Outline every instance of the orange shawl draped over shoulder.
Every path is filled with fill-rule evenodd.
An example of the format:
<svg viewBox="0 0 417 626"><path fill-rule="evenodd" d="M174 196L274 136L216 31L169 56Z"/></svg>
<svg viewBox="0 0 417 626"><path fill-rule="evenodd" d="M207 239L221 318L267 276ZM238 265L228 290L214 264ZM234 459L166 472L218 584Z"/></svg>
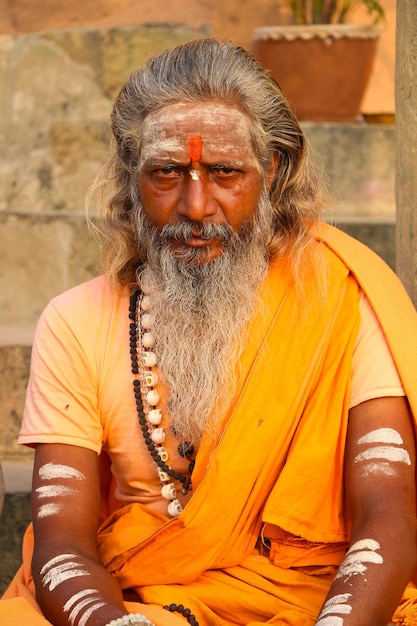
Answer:
<svg viewBox="0 0 417 626"><path fill-rule="evenodd" d="M262 304L251 325L250 340L240 363L240 385L217 446L203 440L198 453L193 478L193 496L179 517L171 520L147 507L134 503L112 513L100 530L98 537L99 556L124 589L134 588L146 603L159 606L173 602L186 604L196 613L201 625L255 624L268 621L283 625L312 626L327 592L335 567L341 562L349 535L343 508L343 462L348 415L352 358L359 322L358 285L365 291L382 325L401 376L413 413L417 416L417 315L400 282L378 257L361 244L333 228L320 223L315 229L316 240L321 241L329 272L329 288L324 303L316 297L317 282L307 281L301 303L293 285L289 267L283 261L273 262L262 290ZM260 535L273 539L270 559L255 549ZM301 546L288 544L286 537L301 539ZM162 614L155 618L158 626L166 622ZM412 600L404 603L404 611L408 612Z"/></svg>

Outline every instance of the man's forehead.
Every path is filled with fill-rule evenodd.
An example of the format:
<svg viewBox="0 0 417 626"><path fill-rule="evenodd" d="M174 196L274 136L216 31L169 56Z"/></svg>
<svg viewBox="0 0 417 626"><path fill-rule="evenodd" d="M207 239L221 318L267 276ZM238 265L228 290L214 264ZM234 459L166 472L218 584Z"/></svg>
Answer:
<svg viewBox="0 0 417 626"><path fill-rule="evenodd" d="M145 118L145 124L156 125L163 123L164 127L175 119L175 124L189 123L191 124L204 122L208 127L212 126L215 128L224 121L227 123L234 123L242 126L242 130L246 130L248 125L248 118L246 114L236 106L220 101L206 101L204 102L177 102L163 106L162 108L152 112Z"/></svg>
<svg viewBox="0 0 417 626"><path fill-rule="evenodd" d="M158 155L171 155L175 152L185 154L192 160L199 160L203 152L234 153L242 151L253 156L248 117L235 107L223 103L209 102L207 103L177 103L166 106L148 116L144 121L142 137L142 160Z"/></svg>

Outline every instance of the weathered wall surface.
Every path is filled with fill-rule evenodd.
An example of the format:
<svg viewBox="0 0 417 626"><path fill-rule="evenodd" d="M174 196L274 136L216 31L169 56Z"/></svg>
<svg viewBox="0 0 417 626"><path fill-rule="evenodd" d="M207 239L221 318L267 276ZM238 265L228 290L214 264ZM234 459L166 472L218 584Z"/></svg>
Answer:
<svg viewBox="0 0 417 626"><path fill-rule="evenodd" d="M253 29L263 25L284 23L288 20L285 0L173 0L168 3L156 0L85 0L43 0L35 3L31 0L0 0L0 33L9 34L21 34L53 29L84 26L92 27L130 25L186 25L193 28L209 27L214 35L227 38L251 50ZM373 73L362 108L365 113L392 113L394 109L394 86L395 22L396 0L381 0L386 12L386 18ZM357 21L368 21L365 12L354 14Z"/></svg>
<svg viewBox="0 0 417 626"><path fill-rule="evenodd" d="M86 26L99 27L103 26L108 27L119 25L160 24L186 25L195 28L200 28L213 22L213 15L216 4L211 0L172 0L168 3L149 0L69 0L63 2L56 0L43 0L36 5L30 0L0 0L0 33L19 34L62 28Z"/></svg>
<svg viewBox="0 0 417 626"><path fill-rule="evenodd" d="M58 30L23 36L2 36L0 62L0 144L2 148L0 163L0 222L2 237L0 252L0 324L33 324L52 293L57 293L91 275L94 245L85 229L84 210L84 197L107 156L109 139L106 130L112 99L131 69L142 63L151 51L201 35L204 31L181 28L137 28L128 26L117 28Z"/></svg>

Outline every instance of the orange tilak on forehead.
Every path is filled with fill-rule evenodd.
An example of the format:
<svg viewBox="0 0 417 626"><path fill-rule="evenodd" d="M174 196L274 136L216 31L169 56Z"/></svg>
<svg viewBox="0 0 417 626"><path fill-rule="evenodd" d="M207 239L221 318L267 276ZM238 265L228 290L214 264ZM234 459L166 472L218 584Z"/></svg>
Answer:
<svg viewBox="0 0 417 626"><path fill-rule="evenodd" d="M190 135L187 140L188 150L188 156L191 162L196 162L201 160L202 154L202 139L200 135Z"/></svg>

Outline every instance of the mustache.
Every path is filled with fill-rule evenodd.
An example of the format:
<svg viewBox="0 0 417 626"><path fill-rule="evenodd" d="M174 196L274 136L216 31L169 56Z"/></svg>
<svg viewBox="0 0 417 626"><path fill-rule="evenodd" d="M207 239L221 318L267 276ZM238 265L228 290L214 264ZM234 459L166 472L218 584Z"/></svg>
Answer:
<svg viewBox="0 0 417 626"><path fill-rule="evenodd" d="M223 243L229 243L236 234L230 225L226 223L221 224L215 223L204 223L180 222L176 224L168 224L163 227L159 235L162 240L166 242L173 239L179 241L188 242L195 238L200 238L204 240L209 240L215 238L219 240Z"/></svg>

